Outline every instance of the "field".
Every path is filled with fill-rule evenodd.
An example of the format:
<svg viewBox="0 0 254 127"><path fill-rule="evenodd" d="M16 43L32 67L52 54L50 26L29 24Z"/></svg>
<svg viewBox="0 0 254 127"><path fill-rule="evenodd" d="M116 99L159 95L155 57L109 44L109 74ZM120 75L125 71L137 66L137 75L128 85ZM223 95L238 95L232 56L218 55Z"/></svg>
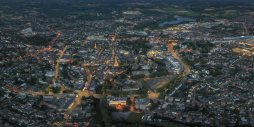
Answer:
<svg viewBox="0 0 254 127"><path fill-rule="evenodd" d="M177 11L183 13L189 12L187 11Z"/></svg>
<svg viewBox="0 0 254 127"><path fill-rule="evenodd" d="M247 12L246 14L254 15L254 12Z"/></svg>
<svg viewBox="0 0 254 127"><path fill-rule="evenodd" d="M199 13L188 9L186 9L183 7L167 7L169 8L164 8L165 12L168 14L181 15L185 15L189 17L194 17L199 15Z"/></svg>
<svg viewBox="0 0 254 127"><path fill-rule="evenodd" d="M172 75L169 76L161 77L148 79L146 82L149 88L151 88L153 90L157 89L161 87L168 81L169 81L175 77Z"/></svg>
<svg viewBox="0 0 254 127"><path fill-rule="evenodd" d="M235 12L238 10L225 10L226 13L230 13Z"/></svg>
<svg viewBox="0 0 254 127"><path fill-rule="evenodd" d="M195 2L187 2L173 3L159 4L152 1L153 5L141 6L143 5L137 6L125 6L125 4L121 4L124 6L119 6L115 3L105 4L91 4L85 1L81 2L82 1L76 2L66 2L56 3L56 0L47 1L46 3L32 2L31 3L27 2L26 3L22 0L18 1L9 0L11 1L0 1L0 17L11 18L17 16L22 16L26 14L31 11L35 11L43 13L52 17L53 18L62 18L68 15L81 15L78 19L83 20L90 20L112 19L112 16L119 17L123 11L135 11L133 10L139 11L146 15L160 15L165 14L173 16L175 15L188 18L194 18L198 21L213 21L217 19L230 19L239 16L247 14L254 14L254 3L236 2L222 2L219 4L215 2L207 2L203 3ZM97 13L102 13L103 16L97 16ZM117 15L112 14L112 12L116 12ZM52 20L53 23L57 20Z"/></svg>
<svg viewBox="0 0 254 127"><path fill-rule="evenodd" d="M164 13L166 11L159 9L149 9L153 11L163 12Z"/></svg>
<svg viewBox="0 0 254 127"><path fill-rule="evenodd" d="M207 11L213 11L215 9L208 8L203 10Z"/></svg>
<svg viewBox="0 0 254 127"><path fill-rule="evenodd" d="M126 120L127 122L132 123L136 123L140 122L141 119L143 115L144 114L140 113L131 112L129 116Z"/></svg>

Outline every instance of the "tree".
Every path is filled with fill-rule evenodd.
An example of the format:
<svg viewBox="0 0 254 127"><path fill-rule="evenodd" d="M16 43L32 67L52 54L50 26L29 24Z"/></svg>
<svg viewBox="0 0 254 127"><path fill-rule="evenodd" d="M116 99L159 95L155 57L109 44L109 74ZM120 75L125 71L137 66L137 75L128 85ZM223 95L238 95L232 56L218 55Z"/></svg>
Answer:
<svg viewBox="0 0 254 127"><path fill-rule="evenodd" d="M61 89L61 87L53 87L53 91L52 89L53 93L59 93Z"/></svg>
<svg viewBox="0 0 254 127"><path fill-rule="evenodd" d="M50 92L45 90L45 92L44 90L45 94L48 94Z"/></svg>
<svg viewBox="0 0 254 127"><path fill-rule="evenodd" d="M103 127L99 124L96 124L96 127Z"/></svg>
<svg viewBox="0 0 254 127"><path fill-rule="evenodd" d="M105 86L103 86L101 90L104 94L106 91Z"/></svg>
<svg viewBox="0 0 254 127"><path fill-rule="evenodd" d="M49 107L46 105L42 105L40 109L43 110L43 111L48 109Z"/></svg>
<svg viewBox="0 0 254 127"><path fill-rule="evenodd" d="M144 74L141 74L137 75L133 75L132 74L131 79L134 79L145 78L145 75Z"/></svg>
<svg viewBox="0 0 254 127"><path fill-rule="evenodd" d="M100 98L100 104L106 104L107 103L107 99L106 96L104 96Z"/></svg>
<svg viewBox="0 0 254 127"><path fill-rule="evenodd" d="M85 100L87 98L84 96L82 96L82 100Z"/></svg>
<svg viewBox="0 0 254 127"><path fill-rule="evenodd" d="M130 99L128 98L126 102L126 103L128 106L132 104L130 103L132 103Z"/></svg>
<svg viewBox="0 0 254 127"><path fill-rule="evenodd" d="M95 98L93 97L95 96L91 95L88 97L93 100Z"/></svg>
<svg viewBox="0 0 254 127"><path fill-rule="evenodd" d="M166 92L165 94L165 92L161 92L158 97L160 99L165 99Z"/></svg>

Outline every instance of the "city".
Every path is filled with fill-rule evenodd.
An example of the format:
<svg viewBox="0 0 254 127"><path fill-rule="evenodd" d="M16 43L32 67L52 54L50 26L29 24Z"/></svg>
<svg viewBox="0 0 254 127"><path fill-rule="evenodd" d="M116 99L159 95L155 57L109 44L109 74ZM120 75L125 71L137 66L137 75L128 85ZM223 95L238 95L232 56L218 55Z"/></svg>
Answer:
<svg viewBox="0 0 254 127"><path fill-rule="evenodd" d="M153 0L142 2L138 0L134 2L129 1L115 2L110 0L104 1L52 0L54 1L24 0L7 2L3 0L0 4L0 121L1 127L101 127L119 127L123 126L158 127L213 126L217 127L254 126L254 96L253 92L254 76L254 42L254 17L253 2L233 2L229 4L208 2L200 8L198 3L189 3L184 0L180 3L169 1L159 3Z"/></svg>

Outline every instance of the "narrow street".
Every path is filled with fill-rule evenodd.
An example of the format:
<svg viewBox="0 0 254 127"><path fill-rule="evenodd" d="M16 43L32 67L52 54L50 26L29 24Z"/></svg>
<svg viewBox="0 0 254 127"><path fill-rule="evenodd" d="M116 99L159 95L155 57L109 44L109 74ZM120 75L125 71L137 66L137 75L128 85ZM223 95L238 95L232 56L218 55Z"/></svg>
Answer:
<svg viewBox="0 0 254 127"><path fill-rule="evenodd" d="M69 116L77 105L81 104L82 95L83 96L90 97L88 96L92 95L96 98L98 98L98 99L102 97L104 95L98 94L91 94L87 91L78 91L78 93L77 91L78 95L75 100L72 106L69 107L66 111L64 117L65 119L69 119Z"/></svg>
<svg viewBox="0 0 254 127"><path fill-rule="evenodd" d="M56 60L57 62L56 66L55 66L54 79L57 79L58 77L59 72L59 68L60 60L64 54L65 51L67 47L66 45L62 51L60 51L61 53L58 59Z"/></svg>
<svg viewBox="0 0 254 127"><path fill-rule="evenodd" d="M81 104L82 98L82 96L90 97L88 96L92 95L96 98L98 98L98 99L102 97L104 95L98 94L90 94L88 90L83 90L81 91L76 92L78 93L78 95L75 100L72 106L67 109L64 116L65 119L69 119L70 118L69 116L77 105ZM85 70L87 74L87 84L91 84L90 83L90 79L91 81L89 70L88 68L85 68ZM90 87L88 86L90 85L86 86L88 88Z"/></svg>
<svg viewBox="0 0 254 127"><path fill-rule="evenodd" d="M54 77L52 83L52 84L51 84L45 89L50 92L47 94L49 95L53 95L53 92L49 90L49 87L53 87L53 83L56 81L56 79L58 79L59 70L60 60L64 54L65 51L67 47L66 45L62 51L60 51L61 53L58 59L56 60L57 64L55 66ZM64 89L64 86L62 85L61 84L61 90L60 92L61 94ZM58 81L60 82L59 79Z"/></svg>

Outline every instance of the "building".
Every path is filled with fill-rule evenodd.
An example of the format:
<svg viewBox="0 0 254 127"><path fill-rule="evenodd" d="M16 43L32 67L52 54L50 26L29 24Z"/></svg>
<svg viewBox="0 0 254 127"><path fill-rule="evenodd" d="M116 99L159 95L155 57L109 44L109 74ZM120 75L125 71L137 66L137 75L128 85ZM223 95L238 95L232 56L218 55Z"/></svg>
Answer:
<svg viewBox="0 0 254 127"><path fill-rule="evenodd" d="M117 59L117 57L115 57L115 60L114 67L118 67L119 65Z"/></svg>
<svg viewBox="0 0 254 127"><path fill-rule="evenodd" d="M20 93L20 99L25 99L27 95L25 92L21 92L23 93Z"/></svg>
<svg viewBox="0 0 254 127"><path fill-rule="evenodd" d="M180 61L176 59L174 58L176 57L170 56L168 57L167 58L167 62L169 62L172 66L171 65L171 69L174 73L178 74L183 71L183 67ZM169 68L169 66L166 67Z"/></svg>
<svg viewBox="0 0 254 127"><path fill-rule="evenodd" d="M145 111L150 111L151 107L151 103L149 98L138 98L136 99L135 100L135 108L138 109Z"/></svg>
<svg viewBox="0 0 254 127"><path fill-rule="evenodd" d="M54 71L47 71L45 75L48 77L54 77Z"/></svg>
<svg viewBox="0 0 254 127"><path fill-rule="evenodd" d="M69 98L65 104L63 105L61 109L63 110L67 110L68 108L72 106L76 98L76 96Z"/></svg>
<svg viewBox="0 0 254 127"><path fill-rule="evenodd" d="M132 71L132 75L137 75L144 74L145 76L149 76L150 72L148 71Z"/></svg>
<svg viewBox="0 0 254 127"><path fill-rule="evenodd" d="M26 36L31 36L35 35L35 32L32 31L32 28L28 28L23 30L20 32Z"/></svg>
<svg viewBox="0 0 254 127"><path fill-rule="evenodd" d="M72 57L72 55L70 54L65 54L61 57L60 62L61 63L66 63L71 61L72 62L73 62Z"/></svg>
<svg viewBox="0 0 254 127"><path fill-rule="evenodd" d="M122 85L122 91L125 91L138 90L143 87L142 83L140 81L136 81L127 79Z"/></svg>
<svg viewBox="0 0 254 127"><path fill-rule="evenodd" d="M128 55L129 53L129 51L123 50L119 50L120 53Z"/></svg>
<svg viewBox="0 0 254 127"><path fill-rule="evenodd" d="M54 98L53 95L44 95L43 97L43 101L47 102L51 102Z"/></svg>
<svg viewBox="0 0 254 127"><path fill-rule="evenodd" d="M150 66L148 65L144 65L143 67L142 65L142 70L149 70L150 68Z"/></svg>
<svg viewBox="0 0 254 127"><path fill-rule="evenodd" d="M107 101L110 107L111 106L115 106L119 105L124 106L126 105L127 97L109 97L108 96Z"/></svg>
<svg viewBox="0 0 254 127"><path fill-rule="evenodd" d="M54 83L54 87L60 87L60 83L56 80Z"/></svg>
<svg viewBox="0 0 254 127"><path fill-rule="evenodd" d="M44 101L41 101L39 105L40 108L42 105L46 105L50 108L58 109L57 108L59 107L53 104L48 103Z"/></svg>
<svg viewBox="0 0 254 127"><path fill-rule="evenodd" d="M143 14L141 12L137 11L125 11L127 12L123 12L123 14L127 14L131 15L136 14Z"/></svg>
<svg viewBox="0 0 254 127"><path fill-rule="evenodd" d="M254 37L252 36L242 36L238 37L223 37L223 40L235 40L246 39L250 39Z"/></svg>

